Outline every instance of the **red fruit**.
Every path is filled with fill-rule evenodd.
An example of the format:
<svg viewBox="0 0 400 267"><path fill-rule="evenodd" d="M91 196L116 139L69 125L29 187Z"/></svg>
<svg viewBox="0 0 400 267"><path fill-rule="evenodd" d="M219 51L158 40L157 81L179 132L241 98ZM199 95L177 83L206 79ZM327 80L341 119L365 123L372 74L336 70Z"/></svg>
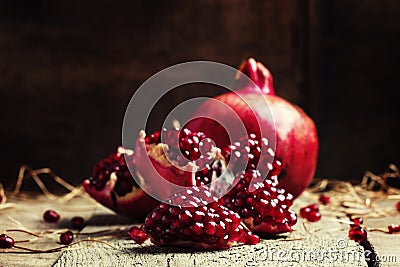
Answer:
<svg viewBox="0 0 400 267"><path fill-rule="evenodd" d="M211 196L207 188L203 186L199 187L195 186L187 190L174 195L169 201L169 204L162 204L146 217L144 226L144 230L150 237L152 242L157 245L176 246L181 246L211 250L215 250L228 248L239 243L250 244L255 244L259 242L259 238L243 226L239 215L233 211L220 204L216 198ZM173 207L172 203L180 205Z"/></svg>
<svg viewBox="0 0 400 267"><path fill-rule="evenodd" d="M318 199L321 204L326 205L329 203L330 203L330 197L326 195L322 194L318 197L320 198Z"/></svg>
<svg viewBox="0 0 400 267"><path fill-rule="evenodd" d="M249 170L237 176L237 182L233 189L229 191L229 193L223 197L222 202L228 208L238 213L250 230L257 233L261 233L270 235L293 231L291 227L297 222L296 214L288 208L293 204L293 197L290 193L286 193L285 190L277 187L277 183L276 176L268 177L263 181L261 174L255 170ZM254 191L250 191L253 187ZM253 185L250 184L253 180Z"/></svg>
<svg viewBox="0 0 400 267"><path fill-rule="evenodd" d="M106 158L101 160L94 168L93 173L93 177L86 179L83 183L83 187L90 196L103 205L118 213L135 218L143 218L153 209L158 205L158 202L146 194L137 184L133 178L128 168L128 164L135 168L135 163L133 157L133 151L119 147L116 152Z"/></svg>
<svg viewBox="0 0 400 267"><path fill-rule="evenodd" d="M321 214L319 212L315 211L310 211L312 212L308 213L306 217L307 221L312 222L316 222L320 220L321 218Z"/></svg>
<svg viewBox="0 0 400 267"><path fill-rule="evenodd" d="M141 244L145 242L147 240L148 236L142 229L136 226L132 226L129 230L128 233L132 240L134 240L136 243Z"/></svg>
<svg viewBox="0 0 400 267"><path fill-rule="evenodd" d="M152 195L164 200L176 192L168 183L160 183L166 180L171 184L180 186L189 187L195 185L204 185L210 183L212 178L220 176L225 169L225 160L221 153L220 149L216 148L202 132L192 132L186 128L182 129L164 130L146 136L143 130L140 132L139 137L136 143L134 158L136 165L136 172L143 178L145 186L152 191ZM155 190L161 188L163 190Z"/></svg>
<svg viewBox="0 0 400 267"><path fill-rule="evenodd" d="M59 221L60 217L60 216L56 211L52 210L48 210L43 214L43 218L45 222L54 223Z"/></svg>
<svg viewBox="0 0 400 267"><path fill-rule="evenodd" d="M5 234L0 234L0 248L6 249L7 248L12 248L14 245L14 239L9 236Z"/></svg>
<svg viewBox="0 0 400 267"><path fill-rule="evenodd" d="M60 243L66 245L67 245L73 242L74 237L73 233L71 231L67 231L63 233L60 236Z"/></svg>
<svg viewBox="0 0 400 267"><path fill-rule="evenodd" d="M193 115L191 120L185 126L193 131L202 131L216 143L217 147L227 147L231 141L224 126L228 126L232 129L240 129L243 124L248 132L262 138L268 138L276 134L276 159L282 163L282 171L279 177L281 186L296 197L304 191L312 180L317 163L318 143L316 128L314 123L301 108L288 102L275 94L271 74L265 66L251 58L240 66L240 71L251 79L256 84L246 84L235 92L231 92L215 97L216 101L209 100L199 107ZM221 103L226 104L239 116L240 120L231 115L222 107ZM268 104L267 107L257 88L260 88ZM261 128L263 133L270 136L261 136ZM245 103L238 94L246 100ZM272 117L268 111L268 107L271 111Z"/></svg>
<svg viewBox="0 0 400 267"><path fill-rule="evenodd" d="M400 225L396 224L391 224L393 225L389 225L388 228L389 233L396 233L400 232Z"/></svg>
<svg viewBox="0 0 400 267"><path fill-rule="evenodd" d="M348 237L352 240L356 241L356 242L360 243L367 238L367 233L365 229L359 226L353 228L351 228L348 233Z"/></svg>
<svg viewBox="0 0 400 267"><path fill-rule="evenodd" d="M71 225L73 229L82 230L84 228L85 224L84 219L82 217L76 216L71 219Z"/></svg>
<svg viewBox="0 0 400 267"><path fill-rule="evenodd" d="M320 220L321 219L321 215L319 212L319 208L317 204L315 203L314 203L300 209L300 216L310 222L316 222Z"/></svg>
<svg viewBox="0 0 400 267"><path fill-rule="evenodd" d="M353 218L350 220L354 223L349 226L351 227L355 227L359 226L363 224L363 219L358 217L354 218Z"/></svg>
<svg viewBox="0 0 400 267"><path fill-rule="evenodd" d="M400 212L400 201L396 203L396 209L399 213Z"/></svg>

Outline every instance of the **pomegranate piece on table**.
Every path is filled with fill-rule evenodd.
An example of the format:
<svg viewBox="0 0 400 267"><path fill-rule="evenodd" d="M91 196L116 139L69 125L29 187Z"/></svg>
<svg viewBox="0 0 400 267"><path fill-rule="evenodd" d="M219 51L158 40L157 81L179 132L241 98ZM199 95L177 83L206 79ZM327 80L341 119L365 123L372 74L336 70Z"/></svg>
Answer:
<svg viewBox="0 0 400 267"><path fill-rule="evenodd" d="M133 178L128 168L128 163L134 168L136 167L133 158L134 151L120 147L108 157L103 159L93 168L93 176L83 182L83 187L88 194L98 202L103 205L120 214L129 216L135 218L143 218L153 209L158 205L158 202L145 193L137 184Z"/></svg>
<svg viewBox="0 0 400 267"><path fill-rule="evenodd" d="M360 243L366 239L367 239L367 234L366 230L362 227L358 225L357 226L351 227L351 228L348 233L348 235L349 239L353 240L359 243Z"/></svg>
<svg viewBox="0 0 400 267"><path fill-rule="evenodd" d="M354 227L359 226L363 224L363 219L359 217L356 217L351 219L352 223L351 225L350 223L350 227Z"/></svg>
<svg viewBox="0 0 400 267"><path fill-rule="evenodd" d="M391 224L393 225L389 225L388 228L389 233L399 233L400 231L400 225L396 224Z"/></svg>
<svg viewBox="0 0 400 267"><path fill-rule="evenodd" d="M148 238L148 235L144 232L143 227L140 228L136 226L132 226L129 230L128 233L132 240L134 240L137 244L141 244L145 242Z"/></svg>
<svg viewBox="0 0 400 267"><path fill-rule="evenodd" d="M58 222L60 218L60 216L56 211L52 210L48 210L44 212L43 217L43 218L45 222L54 223Z"/></svg>
<svg viewBox="0 0 400 267"><path fill-rule="evenodd" d="M301 217L305 219L310 222L316 222L320 220L321 219L321 215L319 212L319 208L317 204L315 203L314 203L302 208L301 208L299 213Z"/></svg>
<svg viewBox="0 0 400 267"><path fill-rule="evenodd" d="M237 176L237 182L234 187L227 195L222 198L224 205L229 208L238 213L250 230L256 233L262 233L268 235L273 235L292 231L292 227L297 221L296 214L288 208L293 204L293 197L290 193L286 193L284 189L278 188L277 176L268 176L265 180L258 170L249 170ZM250 191L252 186L255 191ZM250 184L253 180L253 185Z"/></svg>
<svg viewBox="0 0 400 267"><path fill-rule="evenodd" d="M195 186L175 195L169 200L169 204L161 204L151 213L146 218L143 228L143 232L149 236L152 243L162 246L171 246L188 247L209 250L214 250L225 249L241 243L246 244L255 244L259 242L259 237L251 233L242 223L239 215L221 204L218 199L212 197L210 191L204 186ZM136 233L140 231L135 228Z"/></svg>
<svg viewBox="0 0 400 267"><path fill-rule="evenodd" d="M80 231L81 230L85 227L85 222L83 218L79 216L76 216L71 219L71 227L74 229L76 229Z"/></svg>
<svg viewBox="0 0 400 267"><path fill-rule="evenodd" d="M330 197L326 195L322 194L321 194L318 199L319 203L323 204L321 205L326 205L330 203Z"/></svg>
<svg viewBox="0 0 400 267"><path fill-rule="evenodd" d="M14 245L14 239L11 237L5 234L0 234L0 248L6 249L7 248L12 248Z"/></svg>
<svg viewBox="0 0 400 267"><path fill-rule="evenodd" d="M66 245L70 244L70 242L71 244L74 238L74 236L72 232L73 231L69 231L69 230L65 232L61 234L60 235L60 243Z"/></svg>
<svg viewBox="0 0 400 267"><path fill-rule="evenodd" d="M279 176L281 186L296 197L304 191L312 180L316 168L318 151L318 139L315 125L311 118L300 108L276 95L273 86L273 79L269 70L262 64L251 58L240 66L241 73L238 73L240 85L236 92L231 92L215 97L216 101L209 100L199 107L192 116L193 120L189 121L185 126L193 131L202 131L215 142L217 146L223 148L229 145L231 141L223 125L232 125L238 129L243 123L248 133L252 133L261 138L269 136L261 136L261 128L266 133L271 135L276 133L276 159L282 163L282 171ZM226 110L222 110L221 105L217 103L223 103L229 106L239 116L239 121L232 115L228 116ZM248 83L243 78L242 73L249 77L254 83ZM265 97L268 107L265 103L261 95ZM238 95L245 98L246 102L241 99ZM270 116L268 108L269 108L273 116Z"/></svg>

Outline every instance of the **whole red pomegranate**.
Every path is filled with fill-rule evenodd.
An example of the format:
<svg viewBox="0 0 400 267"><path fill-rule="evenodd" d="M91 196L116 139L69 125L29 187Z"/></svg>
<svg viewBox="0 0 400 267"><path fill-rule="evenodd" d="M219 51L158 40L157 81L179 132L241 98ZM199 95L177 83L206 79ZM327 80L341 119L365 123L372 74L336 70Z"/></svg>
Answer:
<svg viewBox="0 0 400 267"><path fill-rule="evenodd" d="M268 69L262 64L250 58L241 65L237 78L242 78L241 73L246 75L254 82L246 84L233 92L223 94L213 98L227 105L237 114L241 121L236 120L218 106L215 101L206 101L196 110L189 122L184 126L193 131L201 131L215 142L217 146L222 148L231 144L229 137L226 130L222 125L229 125L243 123L249 135L254 134L262 138L271 136L262 136L260 132L269 134L274 133L276 126L276 145L275 158L282 163L282 171L278 178L281 186L296 197L303 192L312 180L317 163L318 145L317 131L313 120L299 107L276 95L273 86L273 78ZM271 109L272 117L267 115L266 109ZM260 98L260 89L266 99ZM246 102L237 95L245 96ZM237 79L241 82L246 79Z"/></svg>

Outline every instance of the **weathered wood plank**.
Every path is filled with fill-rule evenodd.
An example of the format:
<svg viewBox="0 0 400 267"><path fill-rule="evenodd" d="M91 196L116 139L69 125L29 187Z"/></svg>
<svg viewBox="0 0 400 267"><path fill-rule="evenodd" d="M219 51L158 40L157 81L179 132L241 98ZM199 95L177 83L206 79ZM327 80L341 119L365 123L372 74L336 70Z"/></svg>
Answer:
<svg viewBox="0 0 400 267"><path fill-rule="evenodd" d="M128 238L125 232L134 222L126 218L115 215L111 212L87 199L75 199L65 204L61 204L47 200L43 198L32 200L18 200L16 208L0 211L0 231L18 226L14 220L18 220L26 227L31 230L42 231L53 227L59 229L67 228L69 219L77 215L84 216L89 222L82 232L90 232L107 229L126 229L115 236L103 237L101 235L93 236L109 243L118 249L114 249L100 243L87 243L75 246L63 252L47 254L18 254L13 250L1 254L0 266L64 266L173 266L286 266L299 265L304 266L365 266L362 247L347 239L348 226L340 224L334 216L322 210L323 218L320 222L312 224L306 224L306 229L300 218L293 233L274 239L263 239L260 244L253 246L239 246L228 250L211 252L193 251L177 248L162 248L154 246L148 241L142 245L136 245ZM50 208L59 211L63 219L56 225L50 225L43 222L41 218L42 211ZM58 234L44 239L40 242L36 241L22 244L29 247L45 249L57 246ZM305 199L299 199L293 209L298 211L299 207L305 204ZM20 233L16 239L27 238ZM78 236L76 240L87 238L84 236ZM291 239L301 238L299 241Z"/></svg>

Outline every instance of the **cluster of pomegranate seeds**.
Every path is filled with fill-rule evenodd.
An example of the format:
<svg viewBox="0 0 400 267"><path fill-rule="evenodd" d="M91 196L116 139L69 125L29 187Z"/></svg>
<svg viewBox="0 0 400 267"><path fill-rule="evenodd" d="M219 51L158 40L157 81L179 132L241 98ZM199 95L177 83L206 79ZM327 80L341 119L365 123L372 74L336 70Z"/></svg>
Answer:
<svg viewBox="0 0 400 267"><path fill-rule="evenodd" d="M270 176L278 175L282 171L282 166L281 162L276 160L271 164L271 162L275 155L272 149L268 147L268 139L264 138L258 138L255 134L251 134L246 138L242 138L241 140L237 141L225 148L222 152L223 155L227 161L234 160L235 164L233 171L236 173L241 172L244 170L253 170L258 169L265 175L268 171L271 172ZM262 150L264 148L263 155L262 159L260 159Z"/></svg>
<svg viewBox="0 0 400 267"><path fill-rule="evenodd" d="M319 212L319 208L317 204L315 203L314 203L302 208L301 208L299 213L301 217L305 219L309 222L316 222L320 220L321 219L321 215Z"/></svg>
<svg viewBox="0 0 400 267"><path fill-rule="evenodd" d="M192 132L188 129L184 128L181 131L178 127L171 130L168 130L164 127L161 132L159 131L152 134L146 136L145 140L146 144L158 144L162 142L168 145L169 149L168 153L170 158L176 160L180 163L188 160L193 161L198 159L201 155L200 146L202 140L206 138L203 132ZM185 159L181 158L180 156L181 152Z"/></svg>
<svg viewBox="0 0 400 267"><path fill-rule="evenodd" d="M132 226L129 230L128 233L131 239L135 241L138 244L142 244L148 239L148 235L146 234L142 228L143 228L143 226L140 228L136 226Z"/></svg>
<svg viewBox="0 0 400 267"><path fill-rule="evenodd" d="M0 248L4 249L8 248L12 248L14 245L14 239L11 237L5 234L0 234Z"/></svg>
<svg viewBox="0 0 400 267"><path fill-rule="evenodd" d="M235 212L227 208L219 203L218 199L212 197L210 191L204 186L199 187L195 186L180 193L174 195L169 201L170 204L162 204L146 217L143 229L145 233L149 235L152 242L158 245L181 246L186 246L211 250L228 248L237 243L251 244L255 244L259 242L259 237L253 234L241 224L240 216Z"/></svg>
<svg viewBox="0 0 400 267"><path fill-rule="evenodd" d="M393 225L389 225L388 228L389 233L396 233L400 232L400 225L396 224L391 224Z"/></svg>
<svg viewBox="0 0 400 267"><path fill-rule="evenodd" d="M68 245L73 242L74 236L72 231L69 230L65 232L60 235L60 243L66 245Z"/></svg>
<svg viewBox="0 0 400 267"><path fill-rule="evenodd" d="M212 178L220 176L225 168L225 163L221 162L221 159L215 159L214 156L215 147L210 139L207 139L203 132L193 132L186 128L181 129L175 128L171 130L163 129L162 131L158 131L145 137L145 141L148 149L151 149L153 146L161 144L168 145L168 150L164 151L168 159L169 160L177 162L181 166L185 166L190 161L196 161L199 171L196 172L195 177L197 186L204 185L210 183Z"/></svg>
<svg viewBox="0 0 400 267"><path fill-rule="evenodd" d="M293 204L293 197L290 193L286 193L284 189L277 188L277 176L268 177L264 180L259 171L253 170L248 170L237 176L238 181L234 187L227 195L222 198L223 204L239 214L246 224L252 231L265 234L277 234L292 231L291 227L297 222L296 214L288 208ZM254 191L250 191L251 186L254 186ZM251 183L253 180L253 185Z"/></svg>
<svg viewBox="0 0 400 267"><path fill-rule="evenodd" d="M71 225L73 229L82 230L85 226L85 222L83 218L79 216L76 216L71 219Z"/></svg>
<svg viewBox="0 0 400 267"><path fill-rule="evenodd" d="M322 194L321 194L318 199L319 203L323 204L321 205L326 205L330 203L330 197L326 195Z"/></svg>
<svg viewBox="0 0 400 267"><path fill-rule="evenodd" d="M52 210L48 210L44 212L43 217L43 218L45 222L54 223L58 222L60 218L60 216L56 211Z"/></svg>
<svg viewBox="0 0 400 267"><path fill-rule="evenodd" d="M132 158L133 152L132 150L126 149L119 147L116 152L103 159L94 167L93 172L93 176L89 179L90 185L95 187L94 188L99 191L102 190L110 179L111 174L115 173L117 179L113 191L119 196L123 196L132 191L133 187L138 187L129 170L125 157L127 157L129 164L133 164Z"/></svg>

